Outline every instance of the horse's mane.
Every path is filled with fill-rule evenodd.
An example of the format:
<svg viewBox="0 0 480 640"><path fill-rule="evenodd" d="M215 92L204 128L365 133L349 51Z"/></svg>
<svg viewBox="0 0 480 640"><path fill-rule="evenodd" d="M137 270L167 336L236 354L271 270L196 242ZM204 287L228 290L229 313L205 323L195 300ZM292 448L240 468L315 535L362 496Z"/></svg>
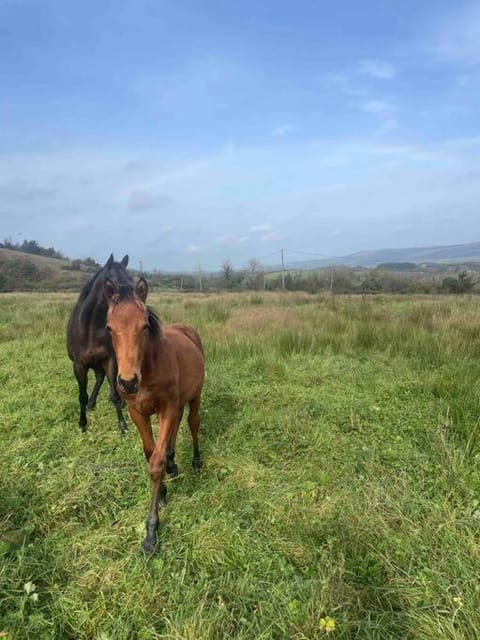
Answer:
<svg viewBox="0 0 480 640"><path fill-rule="evenodd" d="M90 280L88 280L82 288L80 292L78 301L81 302L86 299L93 287L94 283L99 275L103 270L103 266Z"/></svg>
<svg viewBox="0 0 480 640"><path fill-rule="evenodd" d="M156 337L160 336L162 331L161 328L161 322L157 314L151 307L147 306L148 316L149 332L152 337Z"/></svg>

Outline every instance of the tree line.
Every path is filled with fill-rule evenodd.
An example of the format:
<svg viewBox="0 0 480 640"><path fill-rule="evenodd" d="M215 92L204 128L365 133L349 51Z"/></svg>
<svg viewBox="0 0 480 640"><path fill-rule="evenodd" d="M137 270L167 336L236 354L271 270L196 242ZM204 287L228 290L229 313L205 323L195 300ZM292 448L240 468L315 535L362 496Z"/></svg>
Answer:
<svg viewBox="0 0 480 640"><path fill-rule="evenodd" d="M217 273L146 273L153 287L189 291L199 291L284 290L314 293L327 291L340 294L373 294L377 293L422 294L444 293L461 294L475 292L480 281L480 263L469 263L464 265L397 263L386 263L373 268L359 267L333 266L312 270L296 270L272 271L265 268L257 259L251 258L243 269L235 269L231 260L225 259ZM54 287L53 272L45 265L37 265L20 256L15 260L0 259L0 291L45 288L47 279L48 288ZM65 255L51 247L46 248L34 240L25 240L20 244L7 239L0 246L15 251L68 261ZM100 266L93 258L71 260L60 267L64 271L84 271L86 277ZM78 281L61 278L62 283L76 287Z"/></svg>
<svg viewBox="0 0 480 640"><path fill-rule="evenodd" d="M24 239L22 243L16 243L11 240L11 238L7 238L2 242L0 242L0 247L14 251L47 257L62 260L70 260L70 259L61 252L52 247L45 247L35 240L30 240ZM92 258L88 257L83 259L75 259L71 260L71 264L63 268L74 270L80 270L82 265L89 267L93 267L98 268L100 265Z"/></svg>
<svg viewBox="0 0 480 640"><path fill-rule="evenodd" d="M329 291L340 294L373 294L377 293L422 294L447 293L461 294L474 292L480 279L480 264L469 265L469 268L452 265L432 265L422 268L412 263L386 264L373 268L336 266L313 270L302 270L268 271L255 259L251 259L245 268L236 270L229 259L223 261L220 271L215 273L181 274L148 274L152 284L164 288L172 288L187 291L205 291L278 290L301 291L312 293Z"/></svg>
<svg viewBox="0 0 480 640"><path fill-rule="evenodd" d="M15 243L10 238L4 239L3 243L0 243L0 248L4 248L16 251L58 259L66 259L63 254L52 247L47 248L40 245L37 241L24 239L22 243Z"/></svg>

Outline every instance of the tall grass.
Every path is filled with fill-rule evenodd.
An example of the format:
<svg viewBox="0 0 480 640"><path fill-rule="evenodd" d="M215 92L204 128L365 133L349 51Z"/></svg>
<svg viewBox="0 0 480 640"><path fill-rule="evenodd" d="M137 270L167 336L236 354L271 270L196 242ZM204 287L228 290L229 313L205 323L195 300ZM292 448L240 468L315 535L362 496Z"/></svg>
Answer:
<svg viewBox="0 0 480 640"><path fill-rule="evenodd" d="M336 622L332 638L413 638L423 640L478 638L480 594L478 583L480 516L480 373L478 325L480 302L477 298L338 297L264 293L258 294L191 295L153 294L151 302L165 322L191 322L200 330L208 360L201 439L206 468L196 477L190 471L191 446L188 429L181 429L177 452L182 474L169 484L169 504L161 515L160 547L154 558L147 561L139 552L148 502L148 481L139 439L133 428L124 440L117 434L114 412L103 391L86 436L78 433L76 389L64 345L64 330L73 295L8 295L0 297L0 422L2 433L0 461L0 631L12 638L122 639L321 638L327 635L321 620L330 617Z"/></svg>

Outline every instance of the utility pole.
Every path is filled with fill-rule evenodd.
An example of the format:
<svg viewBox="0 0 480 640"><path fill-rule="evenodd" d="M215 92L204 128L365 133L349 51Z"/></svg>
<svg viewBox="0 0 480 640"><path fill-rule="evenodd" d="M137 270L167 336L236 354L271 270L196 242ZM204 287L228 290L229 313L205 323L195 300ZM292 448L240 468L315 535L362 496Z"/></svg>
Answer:
<svg viewBox="0 0 480 640"><path fill-rule="evenodd" d="M285 290L285 282L284 263L284 251L282 247L281 252L281 257L282 281L282 290Z"/></svg>
<svg viewBox="0 0 480 640"><path fill-rule="evenodd" d="M202 290L202 269L200 264L198 265L199 279L199 288L201 292Z"/></svg>

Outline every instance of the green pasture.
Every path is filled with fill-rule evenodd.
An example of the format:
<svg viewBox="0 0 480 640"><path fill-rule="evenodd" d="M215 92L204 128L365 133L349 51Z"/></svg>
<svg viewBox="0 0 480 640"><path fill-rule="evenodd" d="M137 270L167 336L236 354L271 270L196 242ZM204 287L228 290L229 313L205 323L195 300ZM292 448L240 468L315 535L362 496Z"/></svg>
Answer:
<svg viewBox="0 0 480 640"><path fill-rule="evenodd" d="M201 443L205 469L197 476L191 471L191 435L183 425L176 453L182 474L168 485L168 507L161 512L160 544L155 556L147 560L140 552L149 500L149 480L139 438L131 421L128 435L121 439L105 387L84 436L78 429L77 389L65 349L65 325L76 296L65 294L3 294L0 299L0 639L169 640L363 639L476 640L480 635L480 297L340 297L279 294L178 295L153 293L150 301L164 321L191 322L203 338L207 360L207 377L203 401Z"/></svg>

